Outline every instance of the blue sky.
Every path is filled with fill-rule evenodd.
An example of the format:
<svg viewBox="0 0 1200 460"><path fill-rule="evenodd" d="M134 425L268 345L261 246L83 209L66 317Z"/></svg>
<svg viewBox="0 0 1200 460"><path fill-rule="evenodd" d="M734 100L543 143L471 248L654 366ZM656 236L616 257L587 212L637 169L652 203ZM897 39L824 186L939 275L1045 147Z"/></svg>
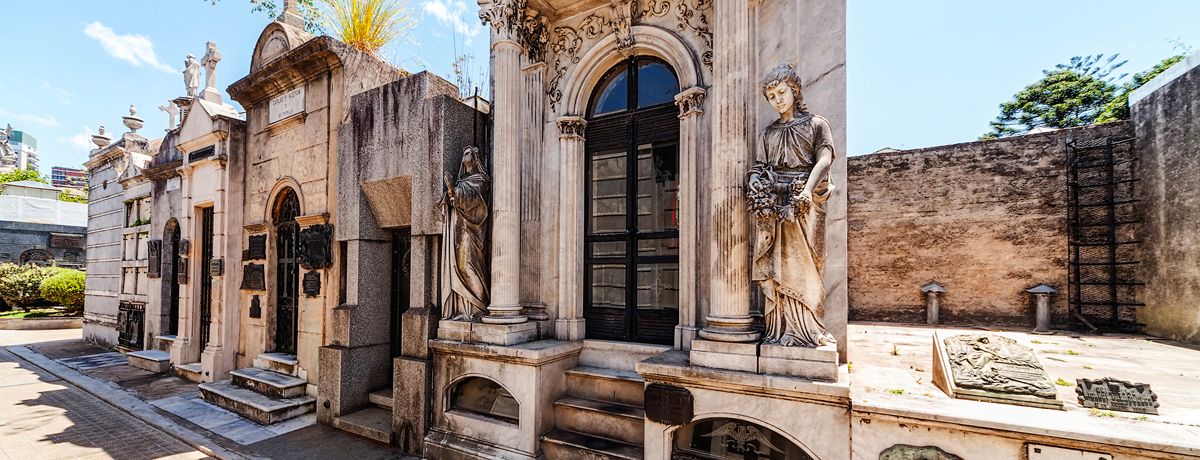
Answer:
<svg viewBox="0 0 1200 460"><path fill-rule="evenodd" d="M1080 54L1117 53L1129 61L1126 71L1137 72L1176 52L1175 40L1200 49L1200 28L1193 23L1200 14L1200 2L1185 0L1144 0L1140 1L1076 0L989 2L948 0L848 0L848 153L868 153L883 147L914 148L973 140L986 131L1000 103L1041 75L1041 70ZM0 127L5 122L38 138L43 172L54 165L77 166L86 160L90 134L101 124L113 132L122 132L121 118L132 103L146 122L143 134L158 137L167 126L167 115L156 108L184 92L180 70L186 54L203 55L205 41L215 41L224 58L218 69L218 86L222 89L247 73L253 44L269 18L252 12L250 0L245 0L128 0L93 0L89 1L10 1L0 6L6 21L0 35L4 48L4 67L0 74ZM450 79L453 56L469 53L475 57L471 74L480 81L487 64L487 31L478 21L475 0L408 0L417 23L405 39L380 53L387 60L411 71L430 70Z"/></svg>

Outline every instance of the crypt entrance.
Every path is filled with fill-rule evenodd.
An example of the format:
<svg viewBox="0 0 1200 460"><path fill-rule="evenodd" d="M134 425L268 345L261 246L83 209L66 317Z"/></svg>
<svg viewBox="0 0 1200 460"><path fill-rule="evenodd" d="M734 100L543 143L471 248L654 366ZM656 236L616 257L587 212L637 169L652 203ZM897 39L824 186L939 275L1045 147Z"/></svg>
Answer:
<svg viewBox="0 0 1200 460"><path fill-rule="evenodd" d="M592 91L588 110L584 165L586 214L584 248L584 312L587 338L672 345L679 318L679 221L679 111L674 99L679 90L679 83L674 70L662 60L649 57L633 57L611 68Z"/></svg>
<svg viewBox="0 0 1200 460"><path fill-rule="evenodd" d="M274 352L296 355L297 349L300 268L299 263L299 241L300 225L295 219L301 215L299 200L295 192L289 188L285 188L277 199L273 216L276 235L275 260L276 279L275 290L275 319Z"/></svg>

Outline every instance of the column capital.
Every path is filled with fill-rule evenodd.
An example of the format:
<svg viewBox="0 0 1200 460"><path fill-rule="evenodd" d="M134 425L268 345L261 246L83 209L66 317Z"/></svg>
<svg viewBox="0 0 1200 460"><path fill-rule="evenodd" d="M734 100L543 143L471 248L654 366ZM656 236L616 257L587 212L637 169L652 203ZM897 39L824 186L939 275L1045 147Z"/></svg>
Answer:
<svg viewBox="0 0 1200 460"><path fill-rule="evenodd" d="M522 28L527 0L493 0L488 3L481 3L479 7L479 17L482 23L489 24L504 38L516 38L518 29Z"/></svg>
<svg viewBox="0 0 1200 460"><path fill-rule="evenodd" d="M681 92L674 97L675 102L679 109L679 113L678 118L682 119L703 114L704 112L702 108L703 103L706 99L707 93L705 89L701 87L691 87Z"/></svg>
<svg viewBox="0 0 1200 460"><path fill-rule="evenodd" d="M587 120L579 116L563 116L555 120L560 132L560 139L573 139L584 140L587 124Z"/></svg>

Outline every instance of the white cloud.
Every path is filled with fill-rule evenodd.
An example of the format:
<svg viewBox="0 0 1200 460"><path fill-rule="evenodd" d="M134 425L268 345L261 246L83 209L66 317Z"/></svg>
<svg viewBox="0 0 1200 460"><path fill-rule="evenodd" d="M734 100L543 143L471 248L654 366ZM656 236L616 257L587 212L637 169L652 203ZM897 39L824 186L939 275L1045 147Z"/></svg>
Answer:
<svg viewBox="0 0 1200 460"><path fill-rule="evenodd" d="M154 44L149 38L141 35L133 34L118 35L109 27L97 21L86 26L83 31L89 37L98 41L108 54L118 59L126 61L135 66L147 65L161 71L175 74L176 70L160 61L154 50Z"/></svg>
<svg viewBox="0 0 1200 460"><path fill-rule="evenodd" d="M0 107L0 117L3 117L13 119L17 121L21 121L53 127L60 125L57 119L51 116L42 116L25 113L14 113Z"/></svg>
<svg viewBox="0 0 1200 460"><path fill-rule="evenodd" d="M61 88L55 86L48 81L42 80L42 87L48 91L59 100L62 104L67 106L71 105L72 97L71 93Z"/></svg>
<svg viewBox="0 0 1200 460"><path fill-rule="evenodd" d="M472 17L464 20L464 16L467 12L467 4L461 0L425 0L422 5L423 11L435 17L439 23L445 26L452 26L454 31L464 37L464 42L469 43L472 38L477 36L484 30L482 25Z"/></svg>
<svg viewBox="0 0 1200 460"><path fill-rule="evenodd" d="M90 127L84 125L82 131L68 138L60 138L60 141L71 144L84 150L90 150L94 147L90 137L94 134Z"/></svg>

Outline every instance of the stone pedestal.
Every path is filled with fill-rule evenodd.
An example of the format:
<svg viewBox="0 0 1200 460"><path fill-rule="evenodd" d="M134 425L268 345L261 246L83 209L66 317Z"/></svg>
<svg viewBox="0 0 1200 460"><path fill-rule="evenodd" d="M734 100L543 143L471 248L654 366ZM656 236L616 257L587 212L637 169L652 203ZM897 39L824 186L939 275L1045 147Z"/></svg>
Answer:
<svg viewBox="0 0 1200 460"><path fill-rule="evenodd" d="M758 374L797 377L817 381L838 382L839 362L836 344L831 344L816 348L796 347L787 347L767 344L722 342L698 339L693 341L689 356L689 363L694 366L754 373Z"/></svg>
<svg viewBox="0 0 1200 460"><path fill-rule="evenodd" d="M494 324L473 322L441 320L438 327L438 339L470 343L477 343L506 346L515 345L532 341L538 339L538 322L526 322L514 324Z"/></svg>

